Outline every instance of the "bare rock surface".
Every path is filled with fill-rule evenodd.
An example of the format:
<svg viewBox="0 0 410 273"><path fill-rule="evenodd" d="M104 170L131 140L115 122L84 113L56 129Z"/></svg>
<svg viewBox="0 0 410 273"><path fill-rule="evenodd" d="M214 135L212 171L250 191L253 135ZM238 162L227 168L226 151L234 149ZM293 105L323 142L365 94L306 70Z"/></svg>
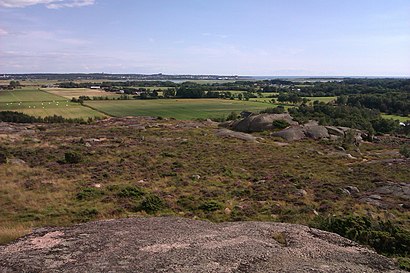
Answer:
<svg viewBox="0 0 410 273"><path fill-rule="evenodd" d="M235 138L247 141L256 142L259 138L254 136L250 134L239 132L234 131L227 129L220 129L216 131L215 135L219 137L222 137Z"/></svg>
<svg viewBox="0 0 410 273"><path fill-rule="evenodd" d="M280 137L288 141L296 141L301 140L306 138L306 136L304 128L301 126L293 126L277 132L273 132L271 135L273 136Z"/></svg>
<svg viewBox="0 0 410 273"><path fill-rule="evenodd" d="M242 119L228 123L222 123L221 126L230 128L236 131L245 132L258 132L275 129L273 125L273 121L277 120L281 120L285 121L291 125L297 125L298 123L294 121L292 117L288 114L259 114L257 115L251 115L243 119Z"/></svg>
<svg viewBox="0 0 410 273"><path fill-rule="evenodd" d="M133 218L93 222L66 228L47 228L39 229L9 245L0 247L0 272L398 272L392 261L337 235L304 226L278 223L252 222L243 222L214 224L209 222L171 217L159 218Z"/></svg>

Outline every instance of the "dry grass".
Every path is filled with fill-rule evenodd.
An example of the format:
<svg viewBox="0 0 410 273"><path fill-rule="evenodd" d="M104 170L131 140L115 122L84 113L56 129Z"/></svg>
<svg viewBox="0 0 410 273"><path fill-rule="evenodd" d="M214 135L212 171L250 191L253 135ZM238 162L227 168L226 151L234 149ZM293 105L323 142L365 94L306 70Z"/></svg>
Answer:
<svg viewBox="0 0 410 273"><path fill-rule="evenodd" d="M31 228L27 223L25 224L20 224L16 225L15 223L4 223L0 224L0 245L2 244L6 244L12 241L29 233L33 230Z"/></svg>
<svg viewBox="0 0 410 273"><path fill-rule="evenodd" d="M262 143L249 143L234 139L225 139L215 136L215 129L201 126L205 123L162 120L148 121L142 118L137 121L138 126L145 126L146 130L138 130L130 124L134 119L124 119L125 126L115 123L115 119L92 125L45 125L32 136L15 139L0 137L0 148L4 148L12 157L24 160L27 164L0 164L0 223L8 223L4 237L13 238L13 230L24 230L28 226L65 225L97 219L145 215L138 207L146 195L160 196L165 205L157 214L202 218L218 222L248 220L279 221L303 224L309 223L318 213L322 216L337 214L379 215L384 218L381 208L363 203L360 199L373 193L378 181L407 182L410 176L409 163L404 162L392 165L363 163L361 159L353 160L335 154L336 150L332 145L316 141L294 142L282 147L275 144L277 140L265 135ZM362 146L363 157L373 158L382 153L382 158L396 156L391 147L378 143ZM391 200L386 197L383 201L393 208L386 211L395 215L397 221L409 219L409 213L398 205L406 200ZM66 151L76 151L83 155L84 161L79 164L60 163ZM349 185L359 187L359 197L342 194L340 189ZM142 196L132 196L133 189L143 191ZM302 197L300 190L307 191ZM193 179L198 174L201 179Z"/></svg>

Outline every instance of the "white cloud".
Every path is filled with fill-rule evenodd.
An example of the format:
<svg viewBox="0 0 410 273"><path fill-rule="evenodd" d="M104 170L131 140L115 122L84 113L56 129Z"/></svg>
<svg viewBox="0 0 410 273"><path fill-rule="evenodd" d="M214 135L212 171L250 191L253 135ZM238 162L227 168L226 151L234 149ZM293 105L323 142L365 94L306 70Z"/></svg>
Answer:
<svg viewBox="0 0 410 273"><path fill-rule="evenodd" d="M76 7L80 7L93 5L95 2L95 0L74 0L72 1L60 1L51 3L46 5L47 7L48 8L53 9L57 9L67 7L71 8Z"/></svg>
<svg viewBox="0 0 410 273"><path fill-rule="evenodd" d="M9 34L7 31L1 28L0 29L0 36L4 36Z"/></svg>
<svg viewBox="0 0 410 273"><path fill-rule="evenodd" d="M80 7L92 5L95 3L95 0L0 0L0 7L9 8L23 8L29 6L41 4L45 5L47 8L52 9L57 9L67 7Z"/></svg>

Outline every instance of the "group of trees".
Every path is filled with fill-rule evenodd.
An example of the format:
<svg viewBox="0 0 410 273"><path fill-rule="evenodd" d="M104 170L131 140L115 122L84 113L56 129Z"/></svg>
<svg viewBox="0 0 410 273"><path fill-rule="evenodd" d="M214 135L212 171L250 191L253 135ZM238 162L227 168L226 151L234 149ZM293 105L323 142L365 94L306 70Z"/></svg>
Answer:
<svg viewBox="0 0 410 273"><path fill-rule="evenodd" d="M4 122L25 123L86 123L92 121L92 118L87 121L78 118L74 119L68 119L61 116L56 116L58 115L43 117L45 118L31 116L23 113L10 111L0 111L0 121Z"/></svg>
<svg viewBox="0 0 410 273"><path fill-rule="evenodd" d="M300 86L299 89L300 94L304 96L339 96L343 95L366 94L381 94L398 92L403 93L410 92L410 80L406 79L344 79L344 80L325 82L317 82L311 83L307 82Z"/></svg>
<svg viewBox="0 0 410 273"><path fill-rule="evenodd" d="M289 102L295 104L305 102L303 103L307 103L308 100L299 96L297 93L293 92L288 92L290 93L280 93L277 98L278 101L281 102Z"/></svg>
<svg viewBox="0 0 410 273"><path fill-rule="evenodd" d="M301 122L307 122L309 119L318 120L321 125L329 125L349 127L366 131L371 135L385 133L391 133L399 129L399 123L396 121L388 119L383 119L380 115L379 111L361 107L347 106L336 106L320 103L312 106L302 105L297 108L290 108L288 111L295 119Z"/></svg>
<svg viewBox="0 0 410 273"><path fill-rule="evenodd" d="M390 114L395 114L404 116L408 116L410 113L410 93L401 93L393 92L395 93L373 94L363 94L346 96L342 96L338 97L337 102L340 105L347 105L361 107L359 106L365 107L371 109L376 109L382 112Z"/></svg>

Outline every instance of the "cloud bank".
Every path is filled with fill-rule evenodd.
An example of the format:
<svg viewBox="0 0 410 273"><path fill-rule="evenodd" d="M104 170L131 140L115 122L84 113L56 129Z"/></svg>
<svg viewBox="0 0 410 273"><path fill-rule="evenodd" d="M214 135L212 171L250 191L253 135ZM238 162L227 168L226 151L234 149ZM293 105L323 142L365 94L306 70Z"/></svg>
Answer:
<svg viewBox="0 0 410 273"><path fill-rule="evenodd" d="M87 6L93 5L95 2L95 0L0 0L0 7L7 8L22 8L30 6L37 5L41 4L46 6L47 8L52 9L67 8L71 8Z"/></svg>

